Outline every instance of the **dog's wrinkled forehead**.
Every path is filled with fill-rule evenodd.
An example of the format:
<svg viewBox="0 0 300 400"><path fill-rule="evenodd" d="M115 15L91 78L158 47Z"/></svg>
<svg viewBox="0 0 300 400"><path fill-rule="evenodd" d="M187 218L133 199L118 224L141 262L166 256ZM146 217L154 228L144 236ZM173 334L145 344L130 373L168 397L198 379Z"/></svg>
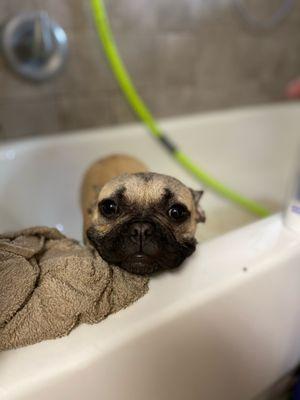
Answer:
<svg viewBox="0 0 300 400"><path fill-rule="evenodd" d="M129 203L139 205L140 203L143 207L152 205L160 202L164 196L169 196L175 201L184 203L190 210L193 204L193 198L190 189L175 178L169 176L153 173L138 173L134 174L127 174L121 175L107 183L100 191L98 199L100 201L105 198L110 198L123 195Z"/></svg>

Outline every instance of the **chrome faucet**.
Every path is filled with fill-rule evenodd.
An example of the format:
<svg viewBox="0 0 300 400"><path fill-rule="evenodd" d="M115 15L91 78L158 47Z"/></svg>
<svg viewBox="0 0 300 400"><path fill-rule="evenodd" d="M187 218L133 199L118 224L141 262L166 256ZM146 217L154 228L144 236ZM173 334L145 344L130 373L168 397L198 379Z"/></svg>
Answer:
<svg viewBox="0 0 300 400"><path fill-rule="evenodd" d="M51 78L62 68L66 61L67 56L68 44L66 33L59 25L49 18L48 14L44 11L34 12L21 14L13 18L3 25L0 39L1 43L2 53L8 64L14 71L23 77L31 80L40 82Z"/></svg>

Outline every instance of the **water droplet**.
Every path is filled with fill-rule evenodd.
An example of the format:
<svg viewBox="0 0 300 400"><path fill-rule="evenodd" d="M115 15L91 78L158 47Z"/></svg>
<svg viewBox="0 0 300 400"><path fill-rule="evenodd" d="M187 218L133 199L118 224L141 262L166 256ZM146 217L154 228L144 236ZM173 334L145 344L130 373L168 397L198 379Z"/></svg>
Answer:
<svg viewBox="0 0 300 400"><path fill-rule="evenodd" d="M61 224L56 224L56 229L61 232L64 232L64 226Z"/></svg>

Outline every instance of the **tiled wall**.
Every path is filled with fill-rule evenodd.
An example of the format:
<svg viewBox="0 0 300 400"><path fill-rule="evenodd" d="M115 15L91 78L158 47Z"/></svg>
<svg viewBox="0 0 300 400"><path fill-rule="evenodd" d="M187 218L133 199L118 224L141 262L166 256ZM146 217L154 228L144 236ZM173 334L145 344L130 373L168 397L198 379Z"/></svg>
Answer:
<svg viewBox="0 0 300 400"><path fill-rule="evenodd" d="M121 53L141 95L157 117L190 113L221 108L281 100L286 82L300 74L300 1L296 0L293 12L275 29L269 32L259 32L248 27L239 16L231 0L107 0L109 14ZM2 20L14 13L35 8L44 9L66 29L70 42L70 55L66 68L57 78L46 84L33 85L17 78L7 69L0 57L0 139L42 134L131 121L135 118L123 99L107 65L93 27L88 0L0 0L0 15ZM246 2L252 10L263 17L274 10L283 0L238 0Z"/></svg>

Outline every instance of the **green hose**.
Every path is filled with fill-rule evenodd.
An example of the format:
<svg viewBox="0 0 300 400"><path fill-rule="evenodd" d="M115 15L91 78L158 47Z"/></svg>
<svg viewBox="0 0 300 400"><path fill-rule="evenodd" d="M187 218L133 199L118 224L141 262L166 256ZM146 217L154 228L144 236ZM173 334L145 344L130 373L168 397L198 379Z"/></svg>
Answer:
<svg viewBox="0 0 300 400"><path fill-rule="evenodd" d="M115 76L128 102L139 118L144 122L151 134L157 138L180 164L189 172L192 174L207 187L210 188L220 195L234 202L240 206L256 215L263 217L270 215L270 213L266 208L252 200L245 197L239 194L227 187L194 164L183 152L179 150L173 142L163 133L145 104L138 94L130 77L123 63L118 51L111 29L103 0L91 0L91 4L94 16L96 27L105 52Z"/></svg>

